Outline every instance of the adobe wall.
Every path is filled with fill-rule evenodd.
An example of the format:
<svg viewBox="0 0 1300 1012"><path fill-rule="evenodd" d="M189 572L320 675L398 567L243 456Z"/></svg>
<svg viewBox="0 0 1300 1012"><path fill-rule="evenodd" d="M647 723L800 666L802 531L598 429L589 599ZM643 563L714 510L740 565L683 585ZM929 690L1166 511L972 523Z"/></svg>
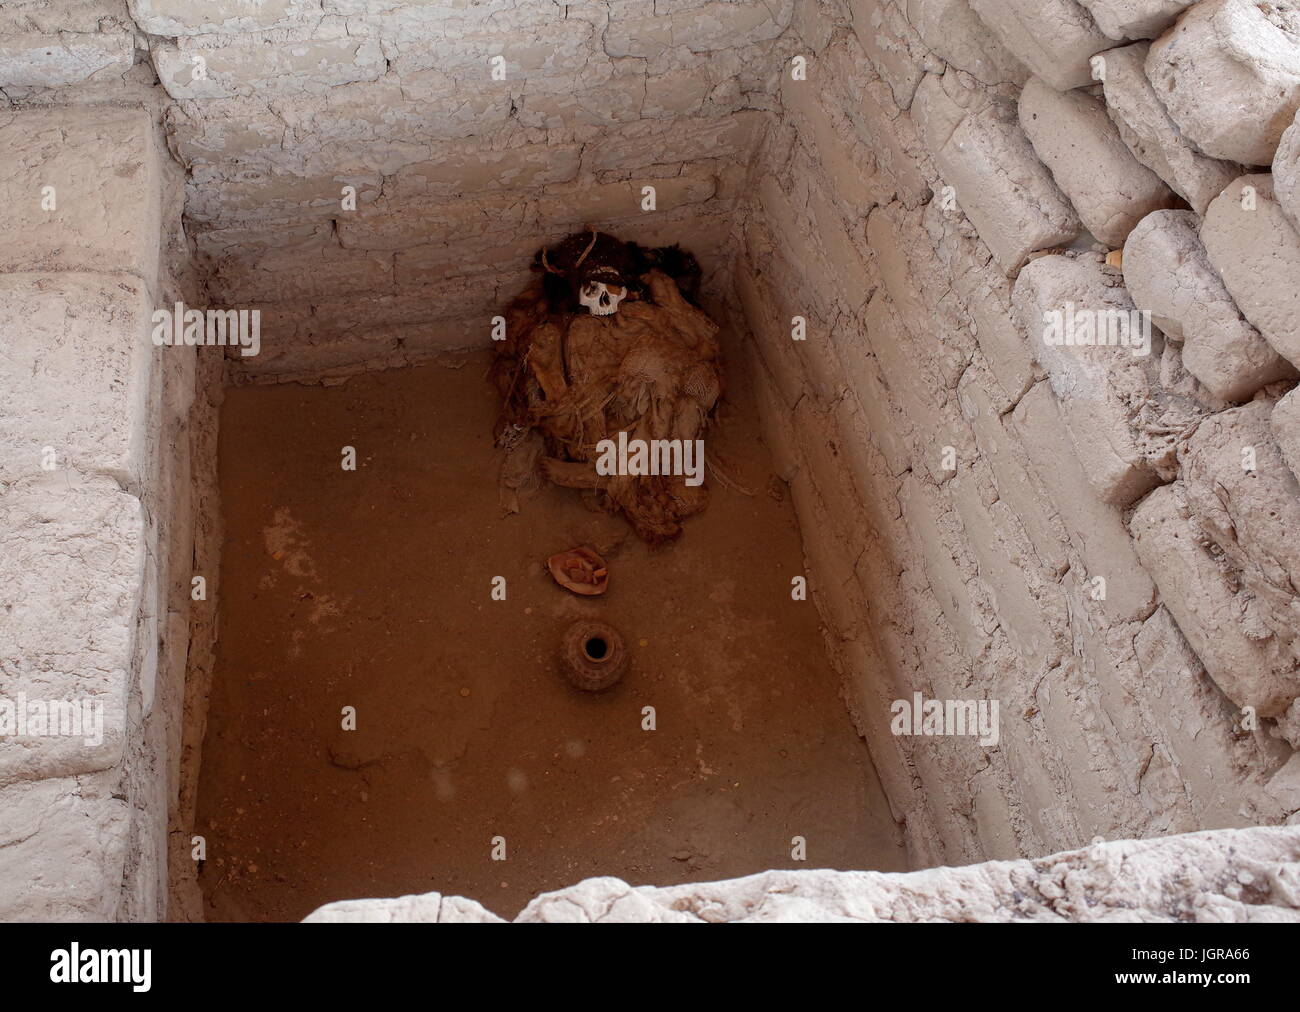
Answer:
<svg viewBox="0 0 1300 1012"><path fill-rule="evenodd" d="M781 110L757 160L739 230L735 318L750 326L769 433L794 492L816 595L850 703L919 865L1035 855L1106 839L1295 820L1300 738L1300 569L1296 365L1300 363L1300 204L1296 203L1300 125L1300 7L1213 0L1196 5L1168 2L939 0L811 2L796 7L794 56L780 86ZM1001 703L1001 742L891 734L891 703L919 692L927 699L995 698ZM1152 349L1060 346L1044 321L1075 309L1151 312ZM793 318L806 320L806 338L792 338Z"/></svg>
<svg viewBox="0 0 1300 1012"><path fill-rule="evenodd" d="M190 411L195 385L195 348L156 348L151 339L152 314L195 288L180 223L183 181L152 118L143 110L66 108L0 112L0 522L0 721L11 721L0 741L0 919L156 919L165 913L168 817L178 778L180 711L188 646L191 557ZM42 726L40 715L65 701L90 702L82 735L56 734L58 718ZM18 727L18 710L31 720Z"/></svg>

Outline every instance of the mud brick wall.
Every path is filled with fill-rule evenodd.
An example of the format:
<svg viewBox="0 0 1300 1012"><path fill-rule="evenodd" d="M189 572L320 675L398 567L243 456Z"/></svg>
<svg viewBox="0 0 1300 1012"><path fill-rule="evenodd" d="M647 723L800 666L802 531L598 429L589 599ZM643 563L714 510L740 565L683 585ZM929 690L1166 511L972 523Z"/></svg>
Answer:
<svg viewBox="0 0 1300 1012"><path fill-rule="evenodd" d="M0 697L16 708L20 701L92 701L103 712L103 736L19 736L14 721L0 740L0 919L141 919L161 916L166 883L166 825L177 776L179 711L188 639L190 551L187 417L194 387L194 348L156 349L150 339L151 313L183 290L173 267L185 259L179 229L183 181L150 117L142 111L73 109L0 112L0 552Z"/></svg>
<svg viewBox="0 0 1300 1012"><path fill-rule="evenodd" d="M790 65L740 213L735 318L750 326L770 432L795 493L816 593L851 706L920 863L952 863L1030 855L1108 839L1295 819L1300 737L1300 570L1296 366L1300 364L1300 204L1295 203L1300 135L1300 7L1293 3L1018 0L816 0L797 5L791 31L805 70ZM971 739L892 735L889 702L917 692L931 698L1001 700L1001 745L987 750ZM1152 352L1052 344L1044 320L1071 304L1080 309L1150 312ZM793 317L806 318L807 339L791 340Z"/></svg>
<svg viewBox="0 0 1300 1012"><path fill-rule="evenodd" d="M9 63L0 51L0 86L18 101L127 99L163 103L170 148L188 171L186 217L208 280L209 303L263 308L265 353L241 365L263 377L385 361L391 365L486 337L493 314L529 280L528 263L539 246L592 223L649 244L679 241L693 249L711 275L727 271L730 259L722 246L750 156L770 110L779 61L771 56L790 21L794 0L758 4L691 0L554 3L519 0L396 3L348 0L99 3L100 20L63 0L21 0L8 15L15 31ZM131 83L151 71L159 84L150 98ZM655 211L642 210L645 186L655 187Z"/></svg>
<svg viewBox="0 0 1300 1012"><path fill-rule="evenodd" d="M0 740L0 916L149 918L162 912L169 817L172 868L182 878L214 634L211 606L188 600L193 573L216 574L215 409L224 382L336 377L480 343L538 246L591 223L645 243L681 241L704 262L706 306L747 336L770 441L797 505L815 600L847 698L919 866L1041 856L1094 841L1300 821L1300 484L1300 4L1295 0L606 0L560 4L515 0L11 0L0 8L0 654L0 691L103 699L108 733L99 747ZM262 310L262 355L232 359L148 344L148 314L176 301ZM890 703L913 695L1000 701L1001 741L893 735ZM1046 321L1076 311L1149 319L1149 349L1061 346ZM44 185L56 186L57 212L41 207Z"/></svg>
<svg viewBox="0 0 1300 1012"><path fill-rule="evenodd" d="M664 887L631 885L605 876L536 897L513 919L515 923L864 923L975 922L988 921L1087 922L1125 921L1277 922L1300 916L1298 847L1295 829L1218 830L1158 840L1104 843L1035 860L993 862L959 868L935 868L909 873L775 870L731 880ZM389 899L363 899L327 904L304 919L314 923L495 923L503 920L475 900L435 893Z"/></svg>

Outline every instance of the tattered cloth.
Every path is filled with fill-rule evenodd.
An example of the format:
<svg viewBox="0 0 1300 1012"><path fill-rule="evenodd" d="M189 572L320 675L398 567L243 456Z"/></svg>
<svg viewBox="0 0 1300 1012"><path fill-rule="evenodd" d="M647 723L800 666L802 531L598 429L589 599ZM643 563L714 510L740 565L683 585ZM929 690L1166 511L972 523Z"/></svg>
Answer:
<svg viewBox="0 0 1300 1012"><path fill-rule="evenodd" d="M708 496L704 485L688 486L681 475L597 475L598 442L626 432L628 440L692 440L700 438L721 392L720 352L715 322L685 299L673 278L655 268L642 277L647 297L641 300L625 299L616 313L606 316L551 312L539 280L514 300L507 311L506 340L499 344L491 376L504 398L496 435L499 443L514 451L536 430L544 438L543 474L557 485L588 490L602 509L625 514L640 537L652 544L672 539L681 533L681 520L704 509Z"/></svg>

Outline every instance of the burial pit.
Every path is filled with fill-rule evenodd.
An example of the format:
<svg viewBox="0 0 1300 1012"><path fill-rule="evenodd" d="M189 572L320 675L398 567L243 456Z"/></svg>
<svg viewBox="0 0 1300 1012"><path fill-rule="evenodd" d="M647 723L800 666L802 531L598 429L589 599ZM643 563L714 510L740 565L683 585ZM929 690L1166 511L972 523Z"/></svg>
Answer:
<svg viewBox="0 0 1300 1012"><path fill-rule="evenodd" d="M598 0L579 2L360 0L15 0L0 10L0 919L19 920L1069 919L1300 916L1300 649L1300 5L1294 0ZM1051 882L1072 870L1088 900L1054 904Z"/></svg>

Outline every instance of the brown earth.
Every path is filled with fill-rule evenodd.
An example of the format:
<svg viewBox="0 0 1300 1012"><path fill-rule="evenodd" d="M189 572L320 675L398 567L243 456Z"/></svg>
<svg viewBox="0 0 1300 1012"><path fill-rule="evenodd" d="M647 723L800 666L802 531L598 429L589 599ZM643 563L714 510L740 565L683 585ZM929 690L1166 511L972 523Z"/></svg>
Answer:
<svg viewBox="0 0 1300 1012"><path fill-rule="evenodd" d="M855 733L825 655L815 605L790 598L791 577L803 571L799 533L785 487L774 478L744 377L732 369L722 423L706 437L732 477L758 493L749 497L711 482L712 503L672 546L651 551L620 520L585 510L579 492L550 487L525 500L520 515L502 515L491 429L497 403L483 378L488 357L476 354L461 369L433 366L359 375L341 386L266 386L229 389L221 418L220 477L227 533L222 558L218 660L203 751L197 830L208 842L200 877L208 920L290 920L332 900L437 891L474 897L502 916L513 916L532 895L600 874L658 885L727 878L773 868L904 869L904 853L865 746ZM579 617L598 617L622 631L631 655L630 671L616 688L595 696L570 687L557 670L561 635ZM601 598L580 598L557 587L542 565L547 555L585 542L610 560L610 590ZM807 862L791 860L794 836L807 838ZM345 445L357 450L357 470L340 468ZM506 577L507 600L491 599L495 576ZM344 707L356 708L356 731L342 730ZM655 708L656 730L641 729L647 705ZM492 860L496 837L504 837L506 861Z"/></svg>

